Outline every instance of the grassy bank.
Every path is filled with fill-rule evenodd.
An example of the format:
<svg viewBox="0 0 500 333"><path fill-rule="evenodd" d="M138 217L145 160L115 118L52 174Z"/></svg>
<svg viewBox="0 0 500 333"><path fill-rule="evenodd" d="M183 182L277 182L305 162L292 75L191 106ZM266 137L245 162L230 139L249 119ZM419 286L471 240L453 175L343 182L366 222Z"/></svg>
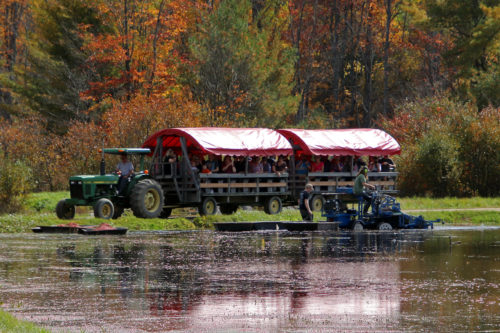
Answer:
<svg viewBox="0 0 500 333"><path fill-rule="evenodd" d="M0 332L7 333L49 333L50 331L46 329L39 327L32 323L26 321L20 320L8 313L4 311L0 310Z"/></svg>
<svg viewBox="0 0 500 333"><path fill-rule="evenodd" d="M141 219L134 217L129 210L120 219L110 222L116 226L126 227L132 230L187 230L205 228L211 228L214 222L264 221L268 220L283 221L297 221L301 220L298 210L294 209L285 209L278 215L270 216L257 209L248 211L239 209L235 214L199 217L195 209L177 209L172 214L173 218L165 219ZM31 194L25 201L22 213L0 216L0 232L29 232L32 227L40 225L55 225L67 222L57 219L54 212L55 206L60 199L68 197L69 193L65 192L45 192ZM500 208L500 198L445 198L441 199L421 198L402 198L400 202L403 210L448 209ZM500 225L500 212L485 210L483 211L438 211L413 213L416 215L422 215L427 219L434 219L441 218L450 224L459 225ZM97 224L108 221L93 219L90 208L78 207L75 222L82 224ZM315 214L315 220L321 220L321 213Z"/></svg>
<svg viewBox="0 0 500 333"><path fill-rule="evenodd" d="M481 197L463 198L438 198L406 197L404 198L398 198L399 201L403 210L436 209L457 209L480 208L500 208L500 197L488 198Z"/></svg>

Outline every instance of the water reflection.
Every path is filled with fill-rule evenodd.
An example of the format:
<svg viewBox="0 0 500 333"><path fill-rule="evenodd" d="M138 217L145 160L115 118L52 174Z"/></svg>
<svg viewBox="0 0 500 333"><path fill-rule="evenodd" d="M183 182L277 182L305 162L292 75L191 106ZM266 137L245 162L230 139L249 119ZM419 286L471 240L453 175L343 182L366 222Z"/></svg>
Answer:
<svg viewBox="0 0 500 333"><path fill-rule="evenodd" d="M498 298L500 230L451 230L418 232L324 233L291 233L283 232L226 234L207 232L151 234L135 234L121 238L111 237L89 238L73 235L0 235L0 300L8 310L50 327L91 331L148 331L185 330L196 332L233 329L256 331L285 330L409 330L416 331L497 329L500 323Z"/></svg>

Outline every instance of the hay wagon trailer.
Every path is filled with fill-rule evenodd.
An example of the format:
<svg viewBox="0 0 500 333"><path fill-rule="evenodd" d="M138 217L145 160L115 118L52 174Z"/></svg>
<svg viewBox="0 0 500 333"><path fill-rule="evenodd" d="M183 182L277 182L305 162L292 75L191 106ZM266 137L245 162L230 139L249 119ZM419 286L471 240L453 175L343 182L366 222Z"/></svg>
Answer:
<svg viewBox="0 0 500 333"><path fill-rule="evenodd" d="M230 214L236 211L239 205L262 206L267 214L276 214L280 212L284 204L291 204L292 197L288 185L288 174L284 173L280 175L273 173L248 173L248 161L251 156L263 156L290 155L294 152L287 139L274 130L261 128L175 128L165 129L155 133L144 142L143 147L151 149L152 153L152 159L149 171L152 178L161 185L164 195L164 208L161 217L168 217L173 208L184 207L197 207L200 215L211 215L217 213L217 205L223 214ZM202 156L211 154L217 156L241 156L245 158L245 173L220 173L206 174L197 172L191 165L192 156ZM165 154L170 149L176 154L176 162L169 162Z"/></svg>
<svg viewBox="0 0 500 333"><path fill-rule="evenodd" d="M290 204L296 204L298 198L306 183L311 183L314 187L311 203L313 211L322 211L325 199L329 194L344 191L346 187L352 187L357 173L354 169L354 158L350 160L351 165L348 172L310 172L305 175L296 174L295 163L301 155L312 156L376 156L400 154L400 146L394 138L382 130L362 128L352 129L320 129L316 130L298 129L281 129L277 131L288 139L293 149L290 166L288 185L290 193ZM396 188L397 172L369 172L369 182L377 187L379 192L383 194L397 192Z"/></svg>

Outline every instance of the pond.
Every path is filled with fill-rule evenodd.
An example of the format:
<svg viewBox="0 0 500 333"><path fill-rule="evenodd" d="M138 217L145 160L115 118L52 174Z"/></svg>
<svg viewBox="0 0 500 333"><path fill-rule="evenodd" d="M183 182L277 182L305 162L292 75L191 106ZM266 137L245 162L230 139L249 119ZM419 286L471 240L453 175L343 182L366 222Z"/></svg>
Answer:
<svg viewBox="0 0 500 333"><path fill-rule="evenodd" d="M447 228L423 231L375 232L358 233L344 232L315 233L263 232L231 234L206 231L190 232L132 233L124 237L90 237L76 235L0 234L0 301L4 309L18 316L57 331L116 332L210 331L255 332L284 331L290 332L355 330L439 331L474 331L497 330L500 326L500 228Z"/></svg>

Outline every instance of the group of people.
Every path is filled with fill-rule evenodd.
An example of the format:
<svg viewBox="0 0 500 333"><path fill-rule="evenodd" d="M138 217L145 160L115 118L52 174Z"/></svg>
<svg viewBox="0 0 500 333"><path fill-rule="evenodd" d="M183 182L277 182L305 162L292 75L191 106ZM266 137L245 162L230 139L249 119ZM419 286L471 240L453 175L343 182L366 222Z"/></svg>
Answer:
<svg viewBox="0 0 500 333"><path fill-rule="evenodd" d="M193 155L189 157L193 171L205 174L220 173L275 173L279 175L288 171L288 159L283 156L279 156L276 161L273 157L262 157L254 156L248 158L248 168L244 156L234 156L226 155L222 160L221 156L210 155L205 159L201 158L197 155ZM171 163L176 161L175 155L167 155L166 162Z"/></svg>
<svg viewBox="0 0 500 333"><path fill-rule="evenodd" d="M248 157L248 168L244 156L233 156L227 155L223 157L209 154L205 159L197 155L190 155L189 158L193 171L206 174L217 173L275 173L280 175L289 171L291 162L289 158L284 156L274 157L260 157L256 156ZM369 156L368 163L359 156L313 156L301 155L295 164L295 173L298 175L306 175L311 172L358 172L362 167L366 167L370 172L385 172L394 171L396 166L394 162L387 155L382 157ZM172 163L176 162L177 158L173 151L169 149L164 160L165 162Z"/></svg>
<svg viewBox="0 0 500 333"><path fill-rule="evenodd" d="M387 155L378 157L374 156L369 156L368 163L359 156L332 156L334 157L326 156L310 156L302 155L296 164L295 169L297 174L307 174L310 172L358 172L363 167L367 167L370 172L387 172L394 171L396 166L392 159L390 159Z"/></svg>

